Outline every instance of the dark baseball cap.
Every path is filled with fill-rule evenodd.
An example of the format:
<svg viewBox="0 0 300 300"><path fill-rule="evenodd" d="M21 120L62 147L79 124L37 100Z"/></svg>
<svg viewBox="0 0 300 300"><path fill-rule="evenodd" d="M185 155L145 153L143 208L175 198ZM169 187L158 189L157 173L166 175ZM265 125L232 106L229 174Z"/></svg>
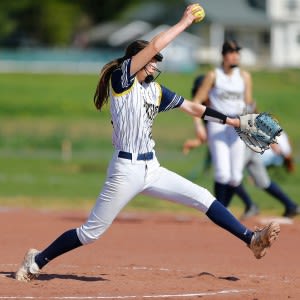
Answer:
<svg viewBox="0 0 300 300"><path fill-rule="evenodd" d="M126 51L125 58L131 57L135 55L140 51L146 47L149 43L148 41L144 40L136 40L127 46ZM159 52L153 57L159 62L161 62L163 59L163 55Z"/></svg>
<svg viewBox="0 0 300 300"><path fill-rule="evenodd" d="M242 49L235 40L227 40L223 43L222 50L222 55L224 55L229 52L237 52L241 50Z"/></svg>

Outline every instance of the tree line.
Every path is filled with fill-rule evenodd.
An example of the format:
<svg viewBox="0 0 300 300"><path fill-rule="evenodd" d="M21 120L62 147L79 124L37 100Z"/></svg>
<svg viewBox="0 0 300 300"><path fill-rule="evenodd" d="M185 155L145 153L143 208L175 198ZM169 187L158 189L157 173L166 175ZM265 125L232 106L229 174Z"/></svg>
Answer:
<svg viewBox="0 0 300 300"><path fill-rule="evenodd" d="M69 46L74 34L87 29L95 24L112 20L121 19L125 12L147 1L131 0L112 0L108 1L94 0L0 0L0 47L7 47L30 46ZM163 3L170 5L176 2L173 0L168 0ZM184 1L175 1L180 3L183 5ZM158 3L161 1L151 0Z"/></svg>

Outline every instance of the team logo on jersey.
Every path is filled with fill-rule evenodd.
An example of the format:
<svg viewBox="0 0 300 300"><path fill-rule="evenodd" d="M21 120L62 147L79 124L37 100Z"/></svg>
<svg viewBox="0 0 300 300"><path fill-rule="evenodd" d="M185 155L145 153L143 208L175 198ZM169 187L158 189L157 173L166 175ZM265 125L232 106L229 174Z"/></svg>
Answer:
<svg viewBox="0 0 300 300"><path fill-rule="evenodd" d="M158 114L159 108L159 107L154 104L149 103L148 104L145 100L144 105L148 119L152 121L153 121L157 114Z"/></svg>
<svg viewBox="0 0 300 300"><path fill-rule="evenodd" d="M244 96L243 92L238 92L222 90L220 91L218 96L220 100L239 100L243 99L243 94Z"/></svg>
<svg viewBox="0 0 300 300"><path fill-rule="evenodd" d="M147 120L149 131L148 135L149 139L152 139L152 133L153 121L157 114L158 114L159 108L159 107L153 104L149 103L148 104L145 100L144 105L146 111L147 119Z"/></svg>

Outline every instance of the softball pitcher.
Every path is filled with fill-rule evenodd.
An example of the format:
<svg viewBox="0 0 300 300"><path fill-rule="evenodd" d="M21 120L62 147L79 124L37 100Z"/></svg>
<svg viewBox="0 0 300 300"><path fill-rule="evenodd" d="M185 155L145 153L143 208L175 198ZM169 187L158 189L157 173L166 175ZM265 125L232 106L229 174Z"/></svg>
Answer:
<svg viewBox="0 0 300 300"><path fill-rule="evenodd" d="M204 213L215 223L236 236L249 246L257 259L265 255L267 249L278 236L280 229L278 223L271 223L259 230L251 231L243 225L207 190L160 166L154 148L152 133L153 120L158 114L178 107L185 113L237 127L241 124L239 118L230 118L214 110L187 100L154 81L155 75L160 73L157 65L163 58L160 52L165 47L196 20L195 14L202 9L199 5L188 5L180 21L169 29L157 35L149 42L139 40L135 41L128 46L124 56L113 61L104 66L101 73L94 100L97 109L101 110L104 104L110 99L110 107L113 130L113 139L114 151L103 187L93 208L86 222L77 228L66 231L41 252L35 249L28 250L20 267L15 275L16 280L29 281L37 277L43 267L50 261L60 255L76 248L96 241L107 230L122 208L135 196L140 193L162 198L192 207Z"/></svg>

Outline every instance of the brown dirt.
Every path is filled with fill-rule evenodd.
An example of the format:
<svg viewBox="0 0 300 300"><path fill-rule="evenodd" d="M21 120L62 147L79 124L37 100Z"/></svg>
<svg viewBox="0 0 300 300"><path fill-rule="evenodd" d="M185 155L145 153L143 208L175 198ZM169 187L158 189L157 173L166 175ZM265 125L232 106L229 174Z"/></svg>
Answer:
<svg viewBox="0 0 300 300"><path fill-rule="evenodd" d="M0 258L0 299L146 299L258 299L300 299L300 270L299 266L300 226L299 217L292 224L281 224L281 233L279 238L262 260L256 260L248 248L237 239L213 224L204 216L173 214L122 213L101 239L94 244L79 248L56 259L47 265L38 279L29 283L17 282L13 276L27 249L31 247L42 249L65 230L79 226L85 219L88 212L64 211L59 212L43 210L15 209L1 209L0 214L1 237ZM252 228L261 222L261 216L244 223Z"/></svg>

